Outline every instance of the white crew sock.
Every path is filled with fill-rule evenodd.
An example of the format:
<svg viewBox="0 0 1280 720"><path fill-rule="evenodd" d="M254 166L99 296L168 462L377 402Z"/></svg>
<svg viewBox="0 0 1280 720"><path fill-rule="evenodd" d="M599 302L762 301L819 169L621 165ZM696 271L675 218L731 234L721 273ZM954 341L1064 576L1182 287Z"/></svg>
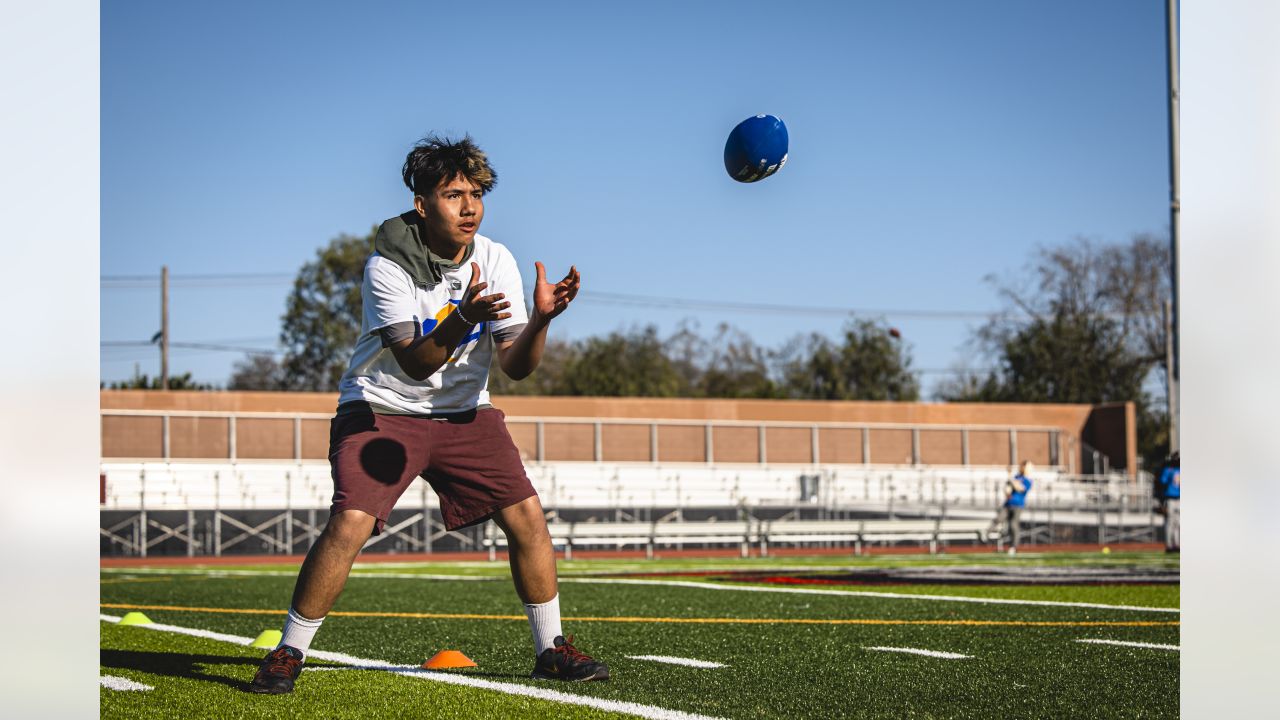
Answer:
<svg viewBox="0 0 1280 720"><path fill-rule="evenodd" d="M547 602L538 604L525 604L524 607L529 621L536 653L539 657L543 651L554 646L553 641L555 637L563 635L561 624L559 598L558 594Z"/></svg>
<svg viewBox="0 0 1280 720"><path fill-rule="evenodd" d="M296 648L306 654L314 636L323 622L324 618L312 620L304 617L291 607L282 631L282 639L277 647L287 645Z"/></svg>

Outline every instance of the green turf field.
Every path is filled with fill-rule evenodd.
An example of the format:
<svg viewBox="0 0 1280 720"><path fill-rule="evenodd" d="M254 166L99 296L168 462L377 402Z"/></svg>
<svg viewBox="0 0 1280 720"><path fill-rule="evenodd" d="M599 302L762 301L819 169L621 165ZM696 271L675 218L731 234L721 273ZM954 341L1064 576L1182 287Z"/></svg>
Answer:
<svg viewBox="0 0 1280 720"><path fill-rule="evenodd" d="M611 665L609 682L568 685L529 681L533 650L523 613L503 563L360 564L313 646L307 667L291 696L258 696L246 690L263 652L247 644L263 630L280 628L296 570L289 566L118 569L102 571L101 675L136 683L133 690L101 688L102 718L169 717L639 717L806 718L1176 717L1178 713L1179 621L1177 584L1039 585L879 584L825 585L736 582L719 575L738 571L801 572L820 577L854 568L1160 568L1177 570L1177 561L1160 554L1081 555L850 557L561 562L561 599L566 631L577 635L578 647ZM417 666L441 649L460 649L479 665L466 671L430 672ZM141 609L157 626L119 626L110 619ZM688 667L641 657L699 659L722 667Z"/></svg>

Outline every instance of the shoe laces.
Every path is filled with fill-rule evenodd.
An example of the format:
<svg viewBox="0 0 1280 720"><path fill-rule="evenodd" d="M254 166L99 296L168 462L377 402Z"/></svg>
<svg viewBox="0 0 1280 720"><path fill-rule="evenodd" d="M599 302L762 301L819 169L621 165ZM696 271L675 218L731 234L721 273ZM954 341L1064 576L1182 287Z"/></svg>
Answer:
<svg viewBox="0 0 1280 720"><path fill-rule="evenodd" d="M273 675L292 675L296 667L302 664L302 661L298 659L282 647L268 656L269 663L267 667L267 673Z"/></svg>
<svg viewBox="0 0 1280 720"><path fill-rule="evenodd" d="M579 650L573 645L574 635L568 635L564 640L563 644L555 648L555 652L563 654L567 660L575 661L579 660L592 661L592 658Z"/></svg>

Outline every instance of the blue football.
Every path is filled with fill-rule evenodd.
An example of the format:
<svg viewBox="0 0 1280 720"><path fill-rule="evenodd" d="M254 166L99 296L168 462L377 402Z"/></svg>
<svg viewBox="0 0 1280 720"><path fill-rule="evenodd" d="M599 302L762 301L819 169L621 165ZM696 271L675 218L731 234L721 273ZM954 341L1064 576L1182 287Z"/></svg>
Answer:
<svg viewBox="0 0 1280 720"><path fill-rule="evenodd" d="M782 120L772 115L762 114L747 119L738 124L729 135L724 150L724 160L726 171L734 180L745 183L756 182L777 172L786 163L788 151L788 135L786 127Z"/></svg>

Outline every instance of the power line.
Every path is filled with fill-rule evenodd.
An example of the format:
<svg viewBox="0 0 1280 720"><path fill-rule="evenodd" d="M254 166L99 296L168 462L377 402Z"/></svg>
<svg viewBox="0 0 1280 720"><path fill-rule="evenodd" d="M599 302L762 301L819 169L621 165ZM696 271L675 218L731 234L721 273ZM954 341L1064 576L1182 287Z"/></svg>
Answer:
<svg viewBox="0 0 1280 720"><path fill-rule="evenodd" d="M940 310L842 308L829 306L810 306L714 301L666 296L657 296L595 291L583 291L579 296L586 302L631 306L654 307L692 311L708 311L781 314L800 313L835 316L862 315L875 315L937 319L984 320L997 313L989 312ZM295 276L285 273L222 273L218 274L170 274L170 287L235 287L292 283ZM103 289L141 289L158 287L159 281L156 277L147 275L104 275L100 277Z"/></svg>
<svg viewBox="0 0 1280 720"><path fill-rule="evenodd" d="M287 285L293 283L293 276L288 274L266 273L257 274L248 273L244 274L178 275L170 275L170 287L197 288L270 286ZM121 276L100 276L100 285L101 289L157 289L160 283L156 278L145 276L119 275Z"/></svg>
<svg viewBox="0 0 1280 720"><path fill-rule="evenodd" d="M234 352L263 355L277 355L280 351L271 349L210 343L171 342L170 347L174 348ZM154 347L154 343L147 341L103 341L99 344L104 348L123 348Z"/></svg>
<svg viewBox="0 0 1280 720"><path fill-rule="evenodd" d="M1003 315L1026 319L1032 317L1025 312L936 309L870 308L741 302L584 290L578 295L583 302L636 307L659 308L697 312L796 314L839 317L858 316L876 316L930 320L971 321L984 321ZM221 273L217 274L170 274L170 287L194 288L237 287L291 284L295 276L287 273ZM102 289L137 289L158 287L158 277L144 275L101 275ZM1124 318L1124 314L1108 313L1106 317L1117 319Z"/></svg>
<svg viewBox="0 0 1280 720"><path fill-rule="evenodd" d="M291 280L295 277L290 273L280 273L219 273L197 274L174 274L170 275L171 280L193 281L222 280L261 280L265 279L274 280L284 279ZM104 282L146 281L151 282L160 282L157 275L101 275L100 280Z"/></svg>
<svg viewBox="0 0 1280 720"><path fill-rule="evenodd" d="M793 314L797 313L838 316L859 315L876 315L938 319L972 319L985 320L999 313L974 311L846 308L830 306L811 306L715 301L583 290L579 295L584 300L609 304L630 305L689 310L710 310L735 312Z"/></svg>

